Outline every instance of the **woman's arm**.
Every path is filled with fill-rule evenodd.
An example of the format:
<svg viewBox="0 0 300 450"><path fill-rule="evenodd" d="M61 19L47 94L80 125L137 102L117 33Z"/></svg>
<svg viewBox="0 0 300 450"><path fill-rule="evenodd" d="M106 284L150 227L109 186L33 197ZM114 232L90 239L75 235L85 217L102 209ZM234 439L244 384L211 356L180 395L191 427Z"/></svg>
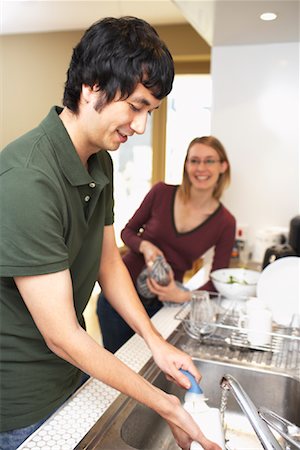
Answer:
<svg viewBox="0 0 300 450"><path fill-rule="evenodd" d="M159 186L159 184L153 186L149 192L148 192L137 210L121 232L121 237L126 246L138 254L141 251L140 246L143 239L141 231L146 224L149 220L151 216L152 207L155 200L157 189Z"/></svg>
<svg viewBox="0 0 300 450"><path fill-rule="evenodd" d="M220 219L215 219L213 230L213 236L210 237L212 244L215 242L215 247L211 271L220 268L229 266L231 254L235 238L235 228L236 224L233 216L227 210L226 209ZM188 291L184 291L175 283L173 272L170 275L170 283L166 286L162 286L150 278L147 280L147 284L150 291L157 296L160 301L170 301L176 303L181 303L189 301L191 298L191 293ZM202 285L198 289L211 291L215 292L215 288L211 280ZM146 249L148 245L147 241L142 241L141 247L145 246ZM201 235L200 239L205 241L206 237L201 230ZM151 252L151 243L148 250ZM192 246L190 252L194 251ZM190 245L195 245L195 243L191 243Z"/></svg>

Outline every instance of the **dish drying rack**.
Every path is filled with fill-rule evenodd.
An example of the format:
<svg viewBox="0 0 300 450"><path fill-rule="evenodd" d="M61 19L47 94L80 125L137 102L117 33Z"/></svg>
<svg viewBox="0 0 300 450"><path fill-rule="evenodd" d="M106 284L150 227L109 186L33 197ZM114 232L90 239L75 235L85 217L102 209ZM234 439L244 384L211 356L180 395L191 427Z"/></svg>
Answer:
<svg viewBox="0 0 300 450"><path fill-rule="evenodd" d="M217 293L209 292L209 296L214 312L214 318L212 323L206 323L196 324L190 319L191 307L191 302L185 303L175 316L175 319L180 320L186 333L192 338L200 341L209 345L223 345L238 349L252 350L276 353L289 352L296 358L295 364L300 367L300 329L275 323L273 321L272 330L270 334L270 343L262 346L254 346L250 344L247 338L247 333L248 329L239 327L240 316L244 314L243 309L244 300L230 300Z"/></svg>

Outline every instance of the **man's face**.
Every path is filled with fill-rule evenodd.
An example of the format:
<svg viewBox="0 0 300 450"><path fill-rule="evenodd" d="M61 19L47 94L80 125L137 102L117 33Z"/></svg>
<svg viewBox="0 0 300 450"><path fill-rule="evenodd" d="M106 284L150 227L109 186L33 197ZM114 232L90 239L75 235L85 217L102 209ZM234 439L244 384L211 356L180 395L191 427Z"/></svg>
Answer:
<svg viewBox="0 0 300 450"><path fill-rule="evenodd" d="M93 151L97 151L101 149L110 150L117 150L121 144L126 142L129 136L135 134L144 134L148 115L160 106L161 100L156 99L149 90L139 83L134 91L129 97L124 100L118 100L118 96L110 103L104 106L99 113L96 111L97 103L102 92L84 85L82 89L82 94L80 106L79 118L81 126L82 137L89 149Z"/></svg>

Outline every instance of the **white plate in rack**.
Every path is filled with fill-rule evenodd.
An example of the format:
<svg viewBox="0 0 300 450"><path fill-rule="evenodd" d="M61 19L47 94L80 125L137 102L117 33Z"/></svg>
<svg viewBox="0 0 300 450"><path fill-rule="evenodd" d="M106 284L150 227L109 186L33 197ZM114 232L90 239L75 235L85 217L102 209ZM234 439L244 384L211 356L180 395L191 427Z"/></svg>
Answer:
<svg viewBox="0 0 300 450"><path fill-rule="evenodd" d="M300 313L300 257L292 256L279 258L267 266L261 273L257 286L257 297L264 302L269 307L273 314L273 320L279 324L288 326L294 313Z"/></svg>

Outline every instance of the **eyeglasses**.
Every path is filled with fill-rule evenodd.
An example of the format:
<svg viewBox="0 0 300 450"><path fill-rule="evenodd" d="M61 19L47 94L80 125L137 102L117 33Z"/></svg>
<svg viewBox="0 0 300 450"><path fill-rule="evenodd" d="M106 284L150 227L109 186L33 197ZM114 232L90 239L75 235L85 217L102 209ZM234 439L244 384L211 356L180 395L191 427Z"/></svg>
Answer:
<svg viewBox="0 0 300 450"><path fill-rule="evenodd" d="M195 158L186 159L188 160L186 161L192 166L197 166L202 164L206 167L210 167L217 163L217 162L221 162L221 160L218 160L210 158L203 160Z"/></svg>

